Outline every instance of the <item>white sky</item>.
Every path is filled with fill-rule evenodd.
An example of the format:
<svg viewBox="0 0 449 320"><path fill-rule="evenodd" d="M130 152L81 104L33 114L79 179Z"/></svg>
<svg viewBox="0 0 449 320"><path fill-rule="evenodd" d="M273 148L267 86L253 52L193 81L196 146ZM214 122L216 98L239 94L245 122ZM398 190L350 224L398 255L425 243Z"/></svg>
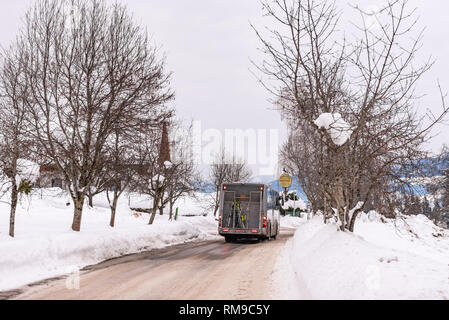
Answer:
<svg viewBox="0 0 449 320"><path fill-rule="evenodd" d="M224 132L225 129L279 129L280 144L286 138L286 131L280 117L267 100L269 96L249 71L251 67L250 58L258 59L258 42L249 24L250 21L260 27L267 22L262 17L262 7L258 0L196 0L192 1L144 0L129 0L125 2L138 21L147 27L154 40L167 55L168 69L174 72L173 84L177 98L174 104L182 118L199 120L203 129L217 129ZM435 66L420 83L421 92L428 95L422 100L422 107L430 107L437 111L440 100L436 84L439 79L445 91L449 91L449 34L447 13L449 8L449 2L441 0L423 1L411 0L411 5L418 7L421 26L427 26L422 53L423 60L431 54L437 61ZM4 46L13 39L21 23L21 18L25 10L32 0L2 0L0 14L0 44ZM449 132L448 127L441 127L434 134L442 133L434 138L430 147L434 151L439 151L443 143L448 140ZM358 4L363 8L378 5L378 1L349 1L354 4ZM336 2L344 11L350 10L345 0Z"/></svg>

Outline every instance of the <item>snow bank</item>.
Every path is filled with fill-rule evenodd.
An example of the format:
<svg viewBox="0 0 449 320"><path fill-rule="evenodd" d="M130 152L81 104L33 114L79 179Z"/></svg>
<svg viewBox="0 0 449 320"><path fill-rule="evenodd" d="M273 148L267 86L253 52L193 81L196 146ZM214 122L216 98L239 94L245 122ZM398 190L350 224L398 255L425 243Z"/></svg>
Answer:
<svg viewBox="0 0 449 320"><path fill-rule="evenodd" d="M16 224L16 238L12 239L7 236L8 218L6 205L0 203L0 282L0 291L13 289L36 281L69 273L76 268L80 268L126 254L135 253L190 241L218 239L217 230L217 223L213 217L205 217L201 216L189 217L180 216L177 222L168 222L168 216L157 216L153 226L148 225L149 215L135 214L128 209L126 198L123 198L118 208L115 228L108 227L110 210L102 197L94 199L95 208L91 209L86 206L83 216L81 233L72 232L70 228L72 221L72 206L67 207L65 198L57 189L45 191L40 200L41 195L36 192L33 196L31 202L24 201L18 210Z"/></svg>
<svg viewBox="0 0 449 320"><path fill-rule="evenodd" d="M285 299L449 299L449 233L436 227L424 216L410 217L404 220L404 225L390 221L371 221L365 216L360 219L355 234L338 232L335 225L324 225L320 217L299 226L293 239L289 241L280 256L274 276L282 291L277 291L274 298Z"/></svg>
<svg viewBox="0 0 449 320"><path fill-rule="evenodd" d="M341 146L345 144L349 140L351 136L353 131L351 128L350 124L345 121L339 113L332 114L330 113L323 113L314 123L321 129L325 129L329 134L336 145Z"/></svg>
<svg viewBox="0 0 449 320"><path fill-rule="evenodd" d="M449 231L436 226L433 222L423 215L411 216L402 216L395 220L387 219L374 212L361 215L356 226L355 234L361 236L368 241L395 250L407 252L445 263L449 266Z"/></svg>
<svg viewBox="0 0 449 320"><path fill-rule="evenodd" d="M299 227L305 223L306 221L307 223L307 218L306 214L304 214L300 217L287 216L283 217L281 215L281 219L280 221L281 227L289 228L293 228L295 229Z"/></svg>

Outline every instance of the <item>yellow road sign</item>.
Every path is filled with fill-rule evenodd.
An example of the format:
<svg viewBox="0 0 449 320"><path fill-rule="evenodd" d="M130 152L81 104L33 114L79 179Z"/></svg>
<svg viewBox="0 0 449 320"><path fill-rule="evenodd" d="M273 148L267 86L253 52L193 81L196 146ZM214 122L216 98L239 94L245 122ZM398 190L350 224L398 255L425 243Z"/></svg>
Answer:
<svg viewBox="0 0 449 320"><path fill-rule="evenodd" d="M292 177L290 175L284 174L279 178L279 181L280 185L284 188L289 188L292 184Z"/></svg>

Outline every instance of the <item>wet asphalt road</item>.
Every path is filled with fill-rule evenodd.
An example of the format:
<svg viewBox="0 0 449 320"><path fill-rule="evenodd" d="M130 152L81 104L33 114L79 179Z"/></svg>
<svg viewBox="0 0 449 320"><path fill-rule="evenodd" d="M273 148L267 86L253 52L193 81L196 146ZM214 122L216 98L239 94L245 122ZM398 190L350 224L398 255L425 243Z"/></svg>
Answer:
<svg viewBox="0 0 449 320"><path fill-rule="evenodd" d="M285 243L294 233L292 229L283 229L277 240L258 242L249 241L229 244L223 240L217 241L185 244L122 257L104 262L84 269L80 274L43 282L8 294L3 293L3 298L34 300L198 300L260 300L271 299L273 283L271 277L277 256Z"/></svg>

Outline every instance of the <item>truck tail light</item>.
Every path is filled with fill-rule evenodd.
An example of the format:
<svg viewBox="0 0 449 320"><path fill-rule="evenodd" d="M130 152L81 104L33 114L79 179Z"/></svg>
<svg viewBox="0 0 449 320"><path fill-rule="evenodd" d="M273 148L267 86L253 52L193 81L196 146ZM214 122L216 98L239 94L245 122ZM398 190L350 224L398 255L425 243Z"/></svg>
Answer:
<svg viewBox="0 0 449 320"><path fill-rule="evenodd" d="M263 219L263 228L266 228L267 226L267 217L264 216Z"/></svg>
<svg viewBox="0 0 449 320"><path fill-rule="evenodd" d="M222 217L220 214L219 219L219 226L221 229L222 225Z"/></svg>

